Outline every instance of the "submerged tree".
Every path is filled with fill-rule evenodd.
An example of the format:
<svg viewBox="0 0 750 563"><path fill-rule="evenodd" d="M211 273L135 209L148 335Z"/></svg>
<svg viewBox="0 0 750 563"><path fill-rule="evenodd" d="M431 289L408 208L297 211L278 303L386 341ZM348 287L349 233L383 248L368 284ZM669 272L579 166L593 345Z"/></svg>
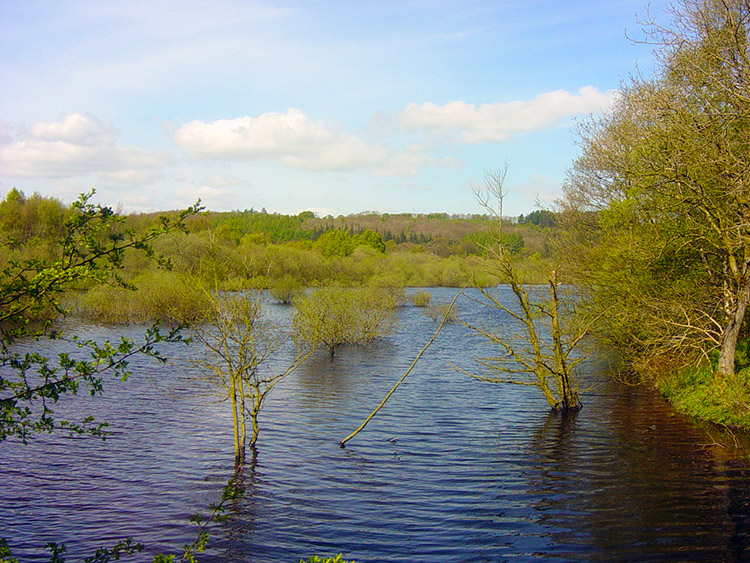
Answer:
<svg viewBox="0 0 750 563"><path fill-rule="evenodd" d="M459 367L460 371L482 381L539 387L551 409L563 411L580 409L579 391L575 375L575 367L583 361L583 357L574 353L587 333L591 323L563 324L562 314L565 308L560 293L556 270L549 267L547 285L549 300L541 300L522 284L513 261L512 251L503 244L502 229L502 213L503 191L506 169L487 174L483 188L475 191L481 204L496 217L496 228L492 231L494 243L486 247L487 254L491 259L487 266L494 275L509 286L515 299L513 304L508 304L492 289L478 287L480 304L509 316L520 327L520 332L508 336L507 327L488 326L462 321L465 325L499 347L499 355L474 358L483 367L488 369L493 375L478 375Z"/></svg>
<svg viewBox="0 0 750 563"><path fill-rule="evenodd" d="M254 448L260 431L258 418L265 399L275 386L294 371L310 353L306 351L298 352L289 362L283 362L278 358L288 339L279 325L267 319L263 314L260 297L238 293L231 294L212 294L208 296L209 306L205 316L192 325L193 337L205 347L207 355L195 361L212 384L220 388L231 405L233 420L235 463L239 465L244 464L246 445ZM248 418L251 426L249 442L247 436Z"/></svg>

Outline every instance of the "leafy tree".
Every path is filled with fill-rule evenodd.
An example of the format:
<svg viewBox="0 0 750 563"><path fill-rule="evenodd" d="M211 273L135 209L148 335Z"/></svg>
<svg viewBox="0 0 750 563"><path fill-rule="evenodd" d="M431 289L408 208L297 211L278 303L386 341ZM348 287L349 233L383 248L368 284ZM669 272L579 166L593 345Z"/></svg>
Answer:
<svg viewBox="0 0 750 563"><path fill-rule="evenodd" d="M551 211L542 209L543 210L535 210L524 217L523 215L519 216L519 224L530 224L541 228L554 227L556 224L556 220L555 213Z"/></svg>
<svg viewBox="0 0 750 563"><path fill-rule="evenodd" d="M385 253L386 249L385 244L379 234L371 229L366 229L355 237L354 238L354 244L357 246L367 246L372 248L381 253Z"/></svg>
<svg viewBox="0 0 750 563"><path fill-rule="evenodd" d="M585 256L591 272L583 271L602 310L609 308L606 330L619 343L637 347L640 362L678 361L685 364L709 358L713 349L718 351L717 373L728 378L734 375L735 352L750 300L750 52L748 48L750 4L741 0L685 0L678 6L670 28L646 21L647 40L656 45L658 62L654 79L636 77L622 90L613 110L602 118L582 126L582 156L575 162L566 190L567 215L576 218L580 244L571 243L580 256Z"/></svg>
<svg viewBox="0 0 750 563"><path fill-rule="evenodd" d="M342 256L340 257L348 256L352 253L355 247L355 242L352 236L346 231L339 229L331 229L322 234L318 239L316 243L324 257Z"/></svg>
<svg viewBox="0 0 750 563"><path fill-rule="evenodd" d="M303 287L301 283L296 280L290 275L286 274L280 279L276 281L270 289L270 293L273 298L279 302L285 304L291 304L294 299L303 292Z"/></svg>
<svg viewBox="0 0 750 563"><path fill-rule="evenodd" d="M394 314L398 301L397 295L392 290L383 288L356 288L324 287L313 291L308 295L302 296L293 302L297 308L293 322L294 337L296 341L313 347L324 346L333 358L338 347L343 344L362 344L385 336L391 332L394 322Z"/></svg>
<svg viewBox="0 0 750 563"><path fill-rule="evenodd" d="M61 237L66 210L62 202L53 198L45 198L36 193L27 198L23 192L14 188L7 194L5 199L0 203L0 231L6 243L25 243L35 237L48 240L56 240Z"/></svg>

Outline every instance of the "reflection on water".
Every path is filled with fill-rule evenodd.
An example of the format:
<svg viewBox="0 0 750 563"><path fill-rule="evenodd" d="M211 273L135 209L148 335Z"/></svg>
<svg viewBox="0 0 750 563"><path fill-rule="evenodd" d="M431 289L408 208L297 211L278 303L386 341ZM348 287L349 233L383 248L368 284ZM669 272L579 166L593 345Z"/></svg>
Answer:
<svg viewBox="0 0 750 563"><path fill-rule="evenodd" d="M588 383L595 383L580 413L553 415L533 389L485 384L468 379L445 365L447 361L468 363L473 355L485 353L482 342L458 325L449 325L386 407L344 450L337 442L358 425L400 376L436 327L420 308L403 308L399 331L384 342L362 348L343 348L332 362L324 351L275 389L263 413L257 451L240 476L245 496L228 507L232 520L213 530L210 550L200 561L291 562L310 555L342 552L359 563L389 561L459 562L548 560L567 561L730 561L748 558L750 486L746 450L717 446L707 430L673 413L663 401L642 389L617 385L603 377L604 367L591 361L587 368ZM108 385L104 398L77 400L75 408L109 420L117 434L107 442L42 437L30 447L0 443L0 536L8 536L22 561L37 561L29 550L50 541L69 541L70 561L92 553L94 548L131 535L149 546L149 554L176 549L193 538L189 515L217 500L232 471L231 425L221 403L208 402L183 369L143 362L128 383ZM178 400L154 390L153 380L182 391ZM435 290L435 300L450 300L451 290ZM480 315L467 300L460 307L465 314ZM275 314L288 319L289 308L277 307ZM170 353L188 354L190 349L174 348ZM87 329L105 336L107 329Z"/></svg>

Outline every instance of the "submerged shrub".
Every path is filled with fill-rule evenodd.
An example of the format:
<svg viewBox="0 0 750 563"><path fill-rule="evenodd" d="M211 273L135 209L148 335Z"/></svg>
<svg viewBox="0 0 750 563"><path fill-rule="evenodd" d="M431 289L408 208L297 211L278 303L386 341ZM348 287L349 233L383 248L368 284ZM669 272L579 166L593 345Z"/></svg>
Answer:
<svg viewBox="0 0 750 563"><path fill-rule="evenodd" d="M434 304L426 307L426 312L428 316L436 322L440 322L446 316L446 322L458 322L460 312L456 304L452 308L447 304Z"/></svg>
<svg viewBox="0 0 750 563"><path fill-rule="evenodd" d="M395 312L399 298L399 292L390 289L369 287L359 288L326 287L315 290L295 300L296 311L293 322L294 337L296 341L315 347L323 346L334 356L336 348L342 344L362 344L387 335L393 330Z"/></svg>
<svg viewBox="0 0 750 563"><path fill-rule="evenodd" d="M303 288L302 284L290 276L286 274L284 277L275 282L273 286L270 289L270 294L272 298L281 303L288 304L292 302L302 292Z"/></svg>
<svg viewBox="0 0 750 563"><path fill-rule="evenodd" d="M157 319L166 322L187 322L201 316L207 305L206 294L194 278L171 271L154 271L134 281L135 290L109 286L98 286L79 296L73 308L81 316L90 320L108 323L150 322Z"/></svg>
<svg viewBox="0 0 750 563"><path fill-rule="evenodd" d="M420 291L413 294L411 297L412 304L417 307L426 307L430 302L433 296L428 292L424 291Z"/></svg>

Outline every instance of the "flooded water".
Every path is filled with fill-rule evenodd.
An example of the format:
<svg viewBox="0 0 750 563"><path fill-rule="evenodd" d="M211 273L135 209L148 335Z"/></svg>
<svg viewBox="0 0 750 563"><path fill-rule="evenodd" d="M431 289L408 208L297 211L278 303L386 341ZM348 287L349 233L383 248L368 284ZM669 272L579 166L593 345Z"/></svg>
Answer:
<svg viewBox="0 0 750 563"><path fill-rule="evenodd" d="M340 553L359 562L623 561L750 561L750 464L746 450L715 431L676 414L650 391L611 382L604 362L586 364L584 410L571 417L551 414L537 389L477 382L446 365L450 361L469 368L473 356L488 352L482 341L458 324L448 325L411 375L367 428L343 449L337 443L359 425L401 375L437 327L421 308L403 307L398 332L372 346L343 348L332 361L322 351L274 390L263 411L257 451L241 476L245 497L229 506L230 521L212 528L209 549L199 562L295 562L304 556ZM71 407L108 421L115 433L108 441L41 436L28 446L0 442L0 531L21 561L42 561L46 541L67 542L69 561L79 561L99 547L130 536L147 545L145 560L160 552L174 553L196 533L187 518L217 501L224 484L234 474L230 417L226 405L215 401L185 365L163 366L141 359L128 382L107 384L103 398L79 397ZM115 337L122 329L77 327L98 337ZM185 357L195 352L183 346L170 346L169 355ZM271 304L272 313L287 319L291 309ZM434 290L434 300L450 300L451 290ZM480 314L469 301L462 302L462 314Z"/></svg>

